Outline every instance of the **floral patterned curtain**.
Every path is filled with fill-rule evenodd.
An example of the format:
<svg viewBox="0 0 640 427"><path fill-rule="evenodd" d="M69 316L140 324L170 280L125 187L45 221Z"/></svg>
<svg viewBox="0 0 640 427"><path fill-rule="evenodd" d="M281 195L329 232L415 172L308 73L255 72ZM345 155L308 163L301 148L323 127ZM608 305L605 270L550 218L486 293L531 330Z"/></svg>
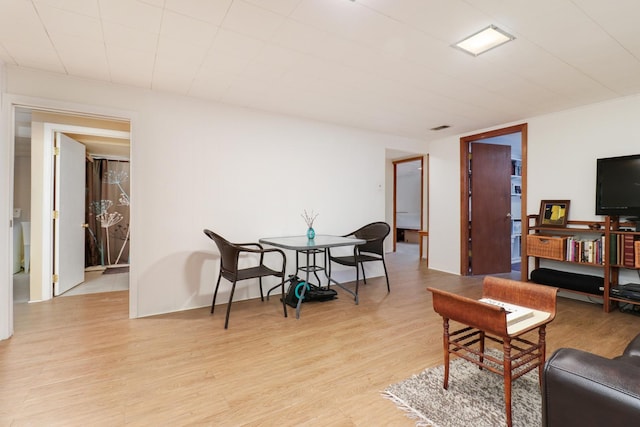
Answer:
<svg viewBox="0 0 640 427"><path fill-rule="evenodd" d="M88 159L86 171L87 177L86 212L87 232L85 238L85 266L104 266L129 263L129 161L100 159Z"/></svg>

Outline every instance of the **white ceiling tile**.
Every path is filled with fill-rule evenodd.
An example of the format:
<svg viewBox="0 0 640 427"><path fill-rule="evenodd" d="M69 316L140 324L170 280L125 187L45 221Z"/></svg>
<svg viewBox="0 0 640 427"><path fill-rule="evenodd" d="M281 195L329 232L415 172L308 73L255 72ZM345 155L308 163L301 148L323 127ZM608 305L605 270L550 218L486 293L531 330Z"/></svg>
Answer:
<svg viewBox="0 0 640 427"><path fill-rule="evenodd" d="M209 50L209 55L214 56L214 57L219 54L231 54L239 57L252 58L260 52L265 47L265 42L255 38L231 31L223 29L220 29L217 33L213 42Z"/></svg>
<svg viewBox="0 0 640 427"><path fill-rule="evenodd" d="M343 60L352 54L359 46L351 42L327 32L287 18L271 39L272 43L323 59L338 62Z"/></svg>
<svg viewBox="0 0 640 427"><path fill-rule="evenodd" d="M32 0L39 10L41 6L48 6L69 12L71 12L94 18L99 18L99 11L98 0Z"/></svg>
<svg viewBox="0 0 640 427"><path fill-rule="evenodd" d="M218 53L214 55L207 54L198 72L198 75L202 75L202 79L206 78L206 75L221 74L241 74L246 70L251 60L247 57L243 56L235 55L231 53Z"/></svg>
<svg viewBox="0 0 640 427"><path fill-rule="evenodd" d="M194 18L215 24L216 25L220 25L228 11L233 1L234 0L166 0L165 8L172 11Z"/></svg>
<svg viewBox="0 0 640 427"><path fill-rule="evenodd" d="M260 80L276 80L282 78L287 71L293 68L295 64L305 60L304 55L291 50L282 48L277 46L267 46L253 59L249 61L242 75L251 77Z"/></svg>
<svg viewBox="0 0 640 427"><path fill-rule="evenodd" d="M8 52L2 44L1 42L0 44L0 61L4 62L4 63L17 65L14 60L9 54Z"/></svg>
<svg viewBox="0 0 640 427"><path fill-rule="evenodd" d="M5 0L2 4L2 8L7 8L12 13L0 13L0 37L3 41L8 40L19 40L28 37L34 38L39 37L46 38L46 33L35 10L31 2L23 0Z"/></svg>
<svg viewBox="0 0 640 427"><path fill-rule="evenodd" d="M416 0L404 1L368 0L363 3L385 16L388 16L416 30L449 44L455 43L467 36L478 31L492 23L489 16L477 8L471 7L466 1L456 0Z"/></svg>
<svg viewBox="0 0 640 427"><path fill-rule="evenodd" d="M638 20L640 16L640 3L636 0L617 0L614 2L605 2L598 0L574 0L578 7L601 27L617 40L636 57L640 58L640 38L638 34Z"/></svg>
<svg viewBox="0 0 640 427"><path fill-rule="evenodd" d="M177 41L198 46L202 46L206 47L210 46L218 27L210 23L200 20L192 18L169 11L165 11L162 21L162 24L160 33L162 36L169 37Z"/></svg>
<svg viewBox="0 0 640 427"><path fill-rule="evenodd" d="M9 13L0 13L0 39L5 50L17 65L64 73L65 71L54 47L40 20L32 3L24 0L5 0L2 5Z"/></svg>
<svg viewBox="0 0 640 427"><path fill-rule="evenodd" d="M295 9L302 0L244 0L249 3L267 10L286 16L290 15Z"/></svg>
<svg viewBox="0 0 640 427"><path fill-rule="evenodd" d="M190 86L206 56L206 48L178 42L168 37L161 37L158 48L153 74L152 88L161 90L174 91L183 94L187 93Z"/></svg>
<svg viewBox="0 0 640 427"><path fill-rule="evenodd" d="M132 28L155 33L159 32L163 13L163 9L139 1L123 0L99 0L100 11L101 17L104 21L116 23Z"/></svg>
<svg viewBox="0 0 640 427"><path fill-rule="evenodd" d="M44 23L49 33L62 34L75 37L87 38L96 41L103 42L103 35L100 20L96 17L92 17L60 9L45 5L38 7L38 12L40 17Z"/></svg>
<svg viewBox="0 0 640 427"><path fill-rule="evenodd" d="M119 24L104 21L103 25L104 39L108 47L123 48L147 52L153 52L154 54L157 47L159 37L158 33L154 33L132 28Z"/></svg>
<svg viewBox="0 0 640 427"><path fill-rule="evenodd" d="M186 44L175 40L171 38L160 36L157 52L157 60L162 61L167 63L172 62L185 67L183 68L190 68L201 65L206 55L207 48L190 44Z"/></svg>
<svg viewBox="0 0 640 427"><path fill-rule="evenodd" d="M165 6L165 1L167 0L136 0L141 2L155 7L162 8Z"/></svg>
<svg viewBox="0 0 640 427"><path fill-rule="evenodd" d="M113 45L106 48L111 80L116 83L125 84L150 89L153 75L153 69L155 62L155 51L151 52L146 52L136 49L131 49L121 46Z"/></svg>
<svg viewBox="0 0 640 427"><path fill-rule="evenodd" d="M277 29L284 21L284 17L240 0L234 1L221 26L226 29L261 39L267 39L273 35Z"/></svg>
<svg viewBox="0 0 640 427"><path fill-rule="evenodd" d="M637 28L640 5L636 0L534 0L214 0L0 0L0 57L5 63L183 94L341 124L429 139L445 135L429 131L430 127L448 123L458 133L621 96L640 93L640 39ZM489 24L495 24L517 36L515 41L475 58L450 47L452 43Z"/></svg>
<svg viewBox="0 0 640 427"><path fill-rule="evenodd" d="M341 0L303 0L291 16L294 20L345 39L366 44L378 45L392 33L396 23L375 12L370 9L349 1Z"/></svg>
<svg viewBox="0 0 640 427"><path fill-rule="evenodd" d="M66 74L67 72L55 51L52 51L50 47L40 44L29 45L24 43L10 41L4 43L4 47L15 61L17 65L21 66Z"/></svg>
<svg viewBox="0 0 640 427"><path fill-rule="evenodd" d="M58 34L52 33L51 36L57 47L58 53L68 73L76 76L85 77L103 80L110 80L104 44L87 38L75 37L69 36L65 34Z"/></svg>

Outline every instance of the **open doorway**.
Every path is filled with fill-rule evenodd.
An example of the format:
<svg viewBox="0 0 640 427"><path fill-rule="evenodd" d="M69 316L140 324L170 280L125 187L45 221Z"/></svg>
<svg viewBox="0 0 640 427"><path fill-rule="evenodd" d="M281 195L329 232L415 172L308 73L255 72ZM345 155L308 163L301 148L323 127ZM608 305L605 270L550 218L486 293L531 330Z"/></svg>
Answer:
<svg viewBox="0 0 640 427"><path fill-rule="evenodd" d="M419 242L420 236L419 232L423 230L424 206L424 156L393 161L394 170L393 213L393 235L394 251L407 253L411 256L419 256Z"/></svg>
<svg viewBox="0 0 640 427"><path fill-rule="evenodd" d="M525 218L526 200L527 125L523 124L480 134L461 138L461 165L460 169L461 199L461 245L460 270L462 275L508 273L522 270L521 265L522 256L521 221Z"/></svg>
<svg viewBox="0 0 640 427"><path fill-rule="evenodd" d="M87 149L86 162L95 161L94 157L108 156L128 163L130 147L129 121L67 112L44 110L36 108L15 106L14 211L14 222L21 225L14 228L14 301L39 301L49 299L54 295L55 269L56 261L54 257L54 227L48 228L47 224L53 224L54 209L53 180L56 161L54 157L56 150L54 142L55 134L62 134L77 141ZM115 282L112 278L101 285L104 290L116 290L129 289L128 273L126 278L120 277ZM88 280L95 279L95 273L84 277L81 286ZM87 216L96 215L92 210L87 209ZM82 293L75 289L65 294ZM80 228L89 221L81 221ZM90 292L96 292L95 284ZM127 187L127 209L129 199Z"/></svg>

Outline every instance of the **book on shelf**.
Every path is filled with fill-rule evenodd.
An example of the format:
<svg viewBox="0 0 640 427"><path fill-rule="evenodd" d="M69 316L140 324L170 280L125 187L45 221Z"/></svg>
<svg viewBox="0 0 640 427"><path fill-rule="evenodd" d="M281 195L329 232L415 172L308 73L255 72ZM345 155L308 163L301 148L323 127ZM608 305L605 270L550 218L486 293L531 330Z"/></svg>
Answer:
<svg viewBox="0 0 640 427"><path fill-rule="evenodd" d="M479 301L500 307L502 307L506 312L507 326L510 326L516 323L534 316L534 310L529 308L496 300L489 298L481 298Z"/></svg>
<svg viewBox="0 0 640 427"><path fill-rule="evenodd" d="M604 235L597 235L593 236L571 236L567 237L566 255L565 259L568 261L586 263L603 264L604 256Z"/></svg>
<svg viewBox="0 0 640 427"><path fill-rule="evenodd" d="M636 240L634 243L635 264L635 268L640 268L640 241Z"/></svg>
<svg viewBox="0 0 640 427"><path fill-rule="evenodd" d="M623 265L626 267L634 268L635 266L634 238L634 235L630 234L624 234L623 237Z"/></svg>

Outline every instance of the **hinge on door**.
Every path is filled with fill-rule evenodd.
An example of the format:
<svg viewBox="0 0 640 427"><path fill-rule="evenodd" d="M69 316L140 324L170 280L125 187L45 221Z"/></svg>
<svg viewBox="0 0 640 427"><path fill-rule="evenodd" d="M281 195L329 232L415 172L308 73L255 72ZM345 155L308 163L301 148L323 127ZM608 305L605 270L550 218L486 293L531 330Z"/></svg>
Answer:
<svg viewBox="0 0 640 427"><path fill-rule="evenodd" d="M52 214L54 220L55 219L59 219L59 212L60 211L54 210Z"/></svg>
<svg viewBox="0 0 640 427"><path fill-rule="evenodd" d="M58 283L59 279L59 278L58 274L53 274L52 279L53 283Z"/></svg>
<svg viewBox="0 0 640 427"><path fill-rule="evenodd" d="M58 146L54 147L53 151L53 155L56 156L60 155L60 147L56 147Z"/></svg>

